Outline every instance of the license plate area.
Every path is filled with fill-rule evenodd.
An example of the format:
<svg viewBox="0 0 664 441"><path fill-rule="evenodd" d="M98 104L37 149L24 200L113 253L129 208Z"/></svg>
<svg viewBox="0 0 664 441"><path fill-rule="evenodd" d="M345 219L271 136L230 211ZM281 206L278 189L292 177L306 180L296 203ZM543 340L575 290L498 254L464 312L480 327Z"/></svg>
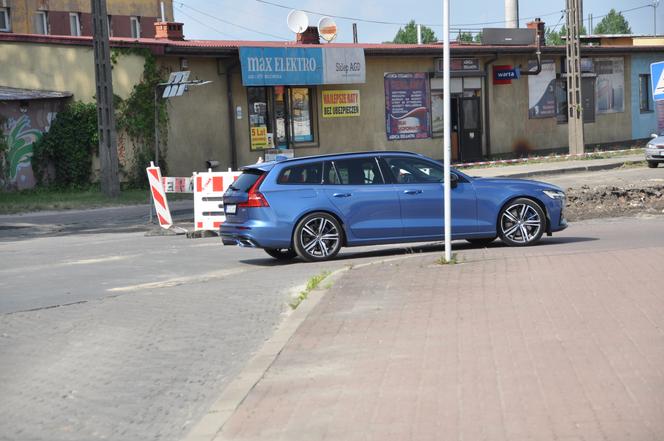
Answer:
<svg viewBox="0 0 664 441"><path fill-rule="evenodd" d="M226 214L236 214L237 210L237 205L235 204L225 204L224 206L224 210Z"/></svg>

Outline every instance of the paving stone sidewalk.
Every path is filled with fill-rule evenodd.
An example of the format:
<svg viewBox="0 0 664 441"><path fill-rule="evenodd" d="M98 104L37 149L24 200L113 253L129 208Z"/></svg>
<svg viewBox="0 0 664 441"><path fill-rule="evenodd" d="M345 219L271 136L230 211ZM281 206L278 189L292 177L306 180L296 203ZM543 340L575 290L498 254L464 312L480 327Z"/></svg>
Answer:
<svg viewBox="0 0 664 441"><path fill-rule="evenodd" d="M639 441L664 439L664 294L660 278L647 276L662 268L664 248L661 244L625 250L589 250L571 253L490 253L493 258L479 258L456 265L437 265L434 254L354 269L332 287L291 339L278 358L219 433L216 440L344 440L428 440Z"/></svg>

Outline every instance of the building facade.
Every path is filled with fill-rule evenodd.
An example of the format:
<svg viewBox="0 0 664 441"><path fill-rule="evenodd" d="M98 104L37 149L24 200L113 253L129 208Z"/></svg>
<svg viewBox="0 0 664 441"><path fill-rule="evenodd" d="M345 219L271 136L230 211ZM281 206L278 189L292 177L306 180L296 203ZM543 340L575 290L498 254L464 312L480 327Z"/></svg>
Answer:
<svg viewBox="0 0 664 441"><path fill-rule="evenodd" d="M91 4L90 0L0 0L0 32L10 32L22 34L59 35L80 36L92 36L92 27ZM116 37L139 38L151 38L155 36L154 22L161 21L161 4L164 3L164 13L167 21L173 21L173 7L172 0L161 1L155 0L107 0L107 7L110 35Z"/></svg>
<svg viewBox="0 0 664 441"><path fill-rule="evenodd" d="M297 156L364 150L409 150L442 159L443 143L441 47L437 45L353 44L304 44L293 42L195 41L160 39L114 39L111 43L116 46L149 48L165 73L188 70L193 78L212 82L202 87L190 87L184 96L169 99L168 143L165 147L170 174L184 176L206 169L206 161L218 161L221 170L252 163L273 149L284 149ZM451 98L452 112L452 154L454 162L468 162L488 158L568 151L565 52L563 47L543 47L539 72L536 76L522 73L538 70L534 46L491 46L470 44L452 46ZM641 145L662 124L664 109L658 110L651 96L649 64L664 59L664 44L644 46L624 45L582 47L583 97L586 148ZM95 93L91 41L81 38L0 34L0 86L70 92L75 100L92 101ZM126 52L118 58L113 72L116 95L127 96L141 79L143 58Z"/></svg>

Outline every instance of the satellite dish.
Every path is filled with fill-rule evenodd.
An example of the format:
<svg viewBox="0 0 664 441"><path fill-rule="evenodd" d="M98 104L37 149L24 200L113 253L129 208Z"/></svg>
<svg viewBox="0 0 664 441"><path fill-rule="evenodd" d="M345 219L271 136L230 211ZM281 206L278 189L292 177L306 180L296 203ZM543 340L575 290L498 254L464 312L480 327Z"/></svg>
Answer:
<svg viewBox="0 0 664 441"><path fill-rule="evenodd" d="M309 24L309 20L307 15L303 11L297 10L293 10L288 14L287 19L287 24L290 30L298 34L303 33L307 28Z"/></svg>
<svg viewBox="0 0 664 441"><path fill-rule="evenodd" d="M318 32L321 38L328 42L332 41L336 38L337 34L337 27L336 23L332 18L328 17L322 17L318 24Z"/></svg>

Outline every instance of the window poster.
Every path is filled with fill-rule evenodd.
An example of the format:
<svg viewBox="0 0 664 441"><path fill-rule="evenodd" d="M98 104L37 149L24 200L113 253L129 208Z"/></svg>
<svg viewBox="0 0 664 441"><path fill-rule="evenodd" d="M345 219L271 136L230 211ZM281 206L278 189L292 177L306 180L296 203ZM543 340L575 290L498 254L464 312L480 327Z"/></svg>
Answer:
<svg viewBox="0 0 664 441"><path fill-rule="evenodd" d="M388 140L422 139L431 137L430 113L430 101L429 78L427 73L385 73L384 78L386 113L386 131Z"/></svg>
<svg viewBox="0 0 664 441"><path fill-rule="evenodd" d="M542 60L542 67L541 72L537 75L528 75L529 106L528 115L530 119L555 117L556 113L556 96L555 92L556 76L556 69L554 60ZM536 61L529 61L529 70L534 70L536 67Z"/></svg>
<svg viewBox="0 0 664 441"><path fill-rule="evenodd" d="M625 87L624 80L624 59L620 57L612 58L594 58L594 64L595 72L597 76L596 89L596 105L597 113L613 113L624 112L624 91Z"/></svg>

